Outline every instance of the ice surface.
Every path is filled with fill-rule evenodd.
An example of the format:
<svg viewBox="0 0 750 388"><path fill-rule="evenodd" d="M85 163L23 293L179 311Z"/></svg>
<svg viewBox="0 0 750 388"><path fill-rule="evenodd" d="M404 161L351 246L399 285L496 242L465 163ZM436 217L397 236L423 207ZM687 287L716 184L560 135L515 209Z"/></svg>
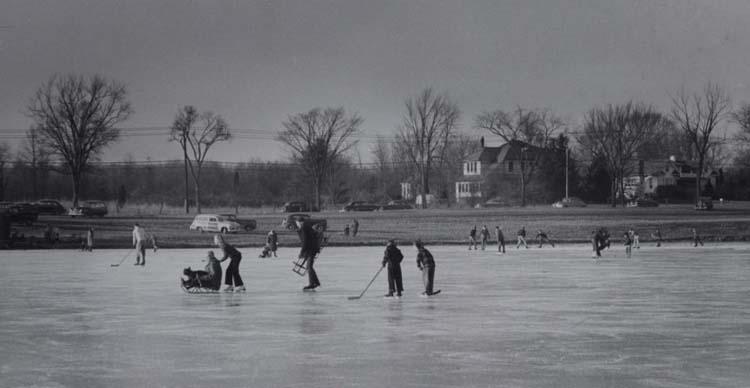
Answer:
<svg viewBox="0 0 750 388"><path fill-rule="evenodd" d="M146 268L134 267L131 256L119 267L115 267L127 250L71 251L0 251L0 387L497 387L748 387L750 378L750 245L736 244L694 248L681 244L661 248L643 247L627 260L621 247L605 252L602 262L594 263L586 246L521 250L510 248L504 257L492 251L467 251L465 247L430 247L437 261L436 284L444 293L433 298L419 298L422 287L413 247L403 247L405 296L399 300L381 298L387 287L384 271L361 300L349 301L346 297L358 295L378 269L383 248L325 248L317 264L322 286L317 293L301 293L305 280L291 271L295 249L280 249L280 259L257 259L258 249L244 249L241 271L249 291L245 294L187 295L178 288L177 279L184 267L202 268L206 250L163 250L149 254Z"/></svg>

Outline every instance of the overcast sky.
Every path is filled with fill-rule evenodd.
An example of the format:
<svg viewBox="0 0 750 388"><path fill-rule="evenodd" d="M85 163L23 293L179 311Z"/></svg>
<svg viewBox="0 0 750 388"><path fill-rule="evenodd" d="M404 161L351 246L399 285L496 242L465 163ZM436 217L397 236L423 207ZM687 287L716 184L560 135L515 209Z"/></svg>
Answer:
<svg viewBox="0 0 750 388"><path fill-rule="evenodd" d="M402 116L404 100L428 86L448 93L463 110L462 129L478 137L482 134L471 127L475 115L482 111L516 106L548 108L576 124L585 111L598 104L641 100L666 110L670 95L683 85L692 90L711 80L727 88L736 103L750 100L750 5L747 0L637 0L397 1L144 1L76 0L56 1L0 0L0 141L11 141L32 124L23 112L28 100L36 89L54 73L100 74L126 84L135 112L123 128L169 127L179 107L189 104L224 116L237 136L230 144L218 146L208 158L221 161L283 160L286 151L272 138L288 115L318 107L341 106L364 117L361 158L369 161L369 146L377 134L391 137ZM129 153L135 160L180 158L179 146L154 131L127 130L126 135L104 155L105 160L123 160Z"/></svg>

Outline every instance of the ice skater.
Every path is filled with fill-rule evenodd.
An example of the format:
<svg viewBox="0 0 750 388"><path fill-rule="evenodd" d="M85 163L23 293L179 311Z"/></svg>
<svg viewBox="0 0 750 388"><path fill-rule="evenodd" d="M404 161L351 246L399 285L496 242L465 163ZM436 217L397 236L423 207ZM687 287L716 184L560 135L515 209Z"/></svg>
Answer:
<svg viewBox="0 0 750 388"><path fill-rule="evenodd" d="M348 237L350 234L350 225L348 224L346 224L344 229L343 232L344 236Z"/></svg>
<svg viewBox="0 0 750 388"><path fill-rule="evenodd" d="M440 292L440 290L434 291L435 262L432 255L424 246L421 240L417 240L413 243L418 251L417 260L416 260L418 268L422 271L422 276L425 288L425 291L420 295L424 296L428 296L436 294Z"/></svg>
<svg viewBox="0 0 750 388"><path fill-rule="evenodd" d="M298 233L302 244L299 257L304 259L306 270L308 277L308 285L303 288L304 291L309 291L313 290L321 285L314 268L314 262L317 255L321 249L321 241L323 241L322 235L322 231L318 232L313 228L313 223L308 220L307 221L297 220Z"/></svg>
<svg viewBox="0 0 750 388"><path fill-rule="evenodd" d="M272 257L277 257L276 253L278 244L278 237L274 229L269 231L266 237L266 243L262 252L259 257L264 258L274 256Z"/></svg>
<svg viewBox="0 0 750 388"><path fill-rule="evenodd" d="M526 240L525 241L526 233L525 226L523 226L518 230L517 235L517 250L522 244L528 250L528 246Z"/></svg>
<svg viewBox="0 0 750 388"><path fill-rule="evenodd" d="M631 234L633 241L633 247L636 249L640 249L639 234L637 231L632 228L631 229Z"/></svg>
<svg viewBox="0 0 750 388"><path fill-rule="evenodd" d="M220 262L224 262L225 260L230 259L230 264L226 267L225 281L226 287L223 291L228 292L244 292L245 290L244 284L239 272L239 267L242 257L241 253L234 247L225 241L221 235L217 234L214 237L214 244L222 249L223 256Z"/></svg>
<svg viewBox="0 0 750 388"><path fill-rule="evenodd" d="M651 234L652 240L653 238L656 242L656 247L661 247L662 238L662 234L661 233L660 228L657 228L654 233Z"/></svg>
<svg viewBox="0 0 750 388"><path fill-rule="evenodd" d="M85 243L84 250L89 252L93 252L94 240L94 231L93 227L89 227L86 233Z"/></svg>
<svg viewBox="0 0 750 388"><path fill-rule="evenodd" d="M403 254L398 247L395 240L391 239L387 244L382 262L383 267L387 266L388 280L388 293L384 296L387 298L394 297L394 292L399 299L402 296L403 286L402 274L400 264L403 258Z"/></svg>
<svg viewBox="0 0 750 388"><path fill-rule="evenodd" d="M498 243L498 253L505 253L505 242L503 233L499 226L496 226L495 231L496 229L496 235Z"/></svg>
<svg viewBox="0 0 750 388"><path fill-rule="evenodd" d="M484 225L481 230L480 232L481 242L481 249L485 251L485 249L490 237L490 233L486 225Z"/></svg>
<svg viewBox="0 0 750 388"><path fill-rule="evenodd" d="M623 236L623 240L625 247L626 257L629 258L631 257L633 242L632 238L632 234L628 231L626 232L625 232Z"/></svg>
<svg viewBox="0 0 750 388"><path fill-rule="evenodd" d="M359 223L357 219L352 219L352 230L351 228L352 237L356 237L358 233L359 229Z"/></svg>
<svg viewBox="0 0 750 388"><path fill-rule="evenodd" d="M702 247L704 244L696 229L697 228L692 228L692 232L693 238L694 247L697 247L699 243Z"/></svg>
<svg viewBox="0 0 750 388"><path fill-rule="evenodd" d="M597 258L601 257L600 240L600 235L598 231L596 230L592 230L591 235L592 248L593 248L592 258Z"/></svg>
<svg viewBox="0 0 750 388"><path fill-rule="evenodd" d="M469 250L472 250L472 246L475 251L477 248L477 242L476 237L477 232L476 225L474 225L470 231L469 234Z"/></svg>
<svg viewBox="0 0 750 388"><path fill-rule="evenodd" d="M536 238L538 243L538 247L541 248L545 242L550 244L553 248L555 247L554 243L548 238L548 234L540 229L537 232Z"/></svg>
<svg viewBox="0 0 750 388"><path fill-rule="evenodd" d="M146 242L147 234L144 228L137 223L135 223L133 228L132 235L133 246L136 251L136 261L135 265L145 266L146 254Z"/></svg>

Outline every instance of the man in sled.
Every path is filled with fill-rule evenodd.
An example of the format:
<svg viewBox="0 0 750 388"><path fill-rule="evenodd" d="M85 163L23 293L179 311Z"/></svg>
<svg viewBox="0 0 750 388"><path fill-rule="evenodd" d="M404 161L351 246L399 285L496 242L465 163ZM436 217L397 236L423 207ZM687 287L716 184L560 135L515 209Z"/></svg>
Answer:
<svg viewBox="0 0 750 388"><path fill-rule="evenodd" d="M214 290L218 291L220 289L222 277L222 269L220 264L213 251L208 251L207 262L204 271L192 271L189 267L185 269L184 273L188 278L187 280L183 279L182 282L183 287L188 290L195 287Z"/></svg>

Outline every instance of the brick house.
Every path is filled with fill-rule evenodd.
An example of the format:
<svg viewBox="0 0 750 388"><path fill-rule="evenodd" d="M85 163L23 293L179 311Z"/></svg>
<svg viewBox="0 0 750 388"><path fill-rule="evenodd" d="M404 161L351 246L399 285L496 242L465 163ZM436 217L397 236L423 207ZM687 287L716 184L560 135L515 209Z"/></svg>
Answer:
<svg viewBox="0 0 750 388"><path fill-rule="evenodd" d="M489 187L491 183L502 184L502 182L490 182L490 176L504 176L503 182L509 185L518 186L521 172L522 163L531 163L537 159L537 153L544 151L542 149L517 140L513 140L498 146L486 146L483 137L480 141L481 149L466 159L463 164L463 173L461 177L455 184L455 196L458 203L472 201L487 201L492 194Z"/></svg>

